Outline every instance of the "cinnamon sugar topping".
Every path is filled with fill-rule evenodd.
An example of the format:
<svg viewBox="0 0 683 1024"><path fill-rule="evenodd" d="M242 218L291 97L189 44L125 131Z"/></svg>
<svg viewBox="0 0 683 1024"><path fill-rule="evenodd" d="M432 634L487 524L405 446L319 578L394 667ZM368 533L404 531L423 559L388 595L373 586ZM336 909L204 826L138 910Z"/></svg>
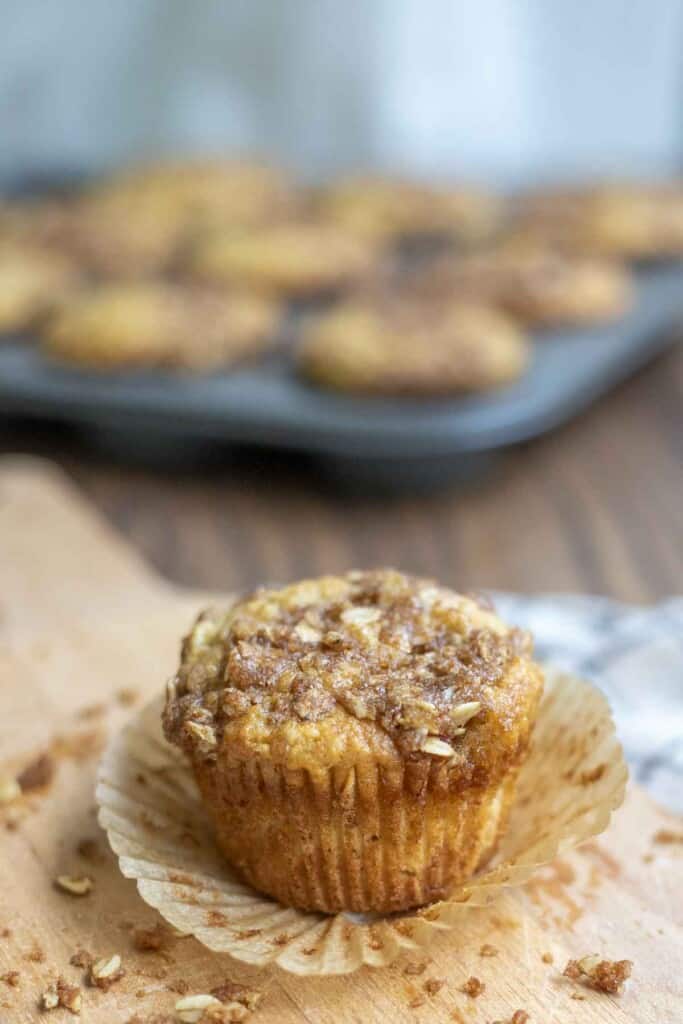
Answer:
<svg viewBox="0 0 683 1024"><path fill-rule="evenodd" d="M505 626L500 619L471 600L430 582L385 569L303 581L280 590L261 590L225 611L205 611L184 643L180 669L171 687L164 721L168 738L203 757L213 757L225 731L245 722L268 734L287 723L319 722L334 713L376 723L404 753L451 759L462 743L476 745L481 727L490 727L492 717L504 731L515 707L510 679L529 689L525 671L538 672L529 660L531 643L527 635Z"/></svg>
<svg viewBox="0 0 683 1024"><path fill-rule="evenodd" d="M613 961L601 958L597 955L588 955L579 960L569 960L562 974L573 980L582 981L599 991L611 994L618 994L626 980L630 977L633 965L630 960Z"/></svg>
<svg viewBox="0 0 683 1024"><path fill-rule="evenodd" d="M478 998L485 990L485 985L481 980L474 976L472 976L461 986L460 991L461 991L472 998Z"/></svg>

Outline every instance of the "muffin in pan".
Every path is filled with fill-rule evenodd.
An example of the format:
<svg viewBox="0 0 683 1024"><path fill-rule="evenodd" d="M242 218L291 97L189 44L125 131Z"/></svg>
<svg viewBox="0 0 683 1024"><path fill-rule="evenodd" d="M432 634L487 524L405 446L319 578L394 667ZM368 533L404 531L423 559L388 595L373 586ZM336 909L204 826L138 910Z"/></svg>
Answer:
<svg viewBox="0 0 683 1024"><path fill-rule="evenodd" d="M618 182L582 188L550 190L536 195L531 194L520 201L518 212L513 222L513 231L517 236L544 242L566 250L616 259L639 261L663 260L683 257L683 182L672 181L665 183Z"/></svg>
<svg viewBox="0 0 683 1024"><path fill-rule="evenodd" d="M420 396L438 396L490 390L512 382L522 374L528 362L530 347L523 330L502 313L472 301L414 301L387 297L378 301L367 298L352 300L315 318L303 331L297 354L297 365L300 373L315 384L335 390L361 394Z"/></svg>
<svg viewBox="0 0 683 1024"><path fill-rule="evenodd" d="M159 367L183 368L199 372L227 367L265 352L274 344L280 311L278 304L265 298L239 292L214 292L161 282L102 286L86 291L64 304L46 325L42 336L45 352L57 359L96 369Z"/></svg>
<svg viewBox="0 0 683 1024"><path fill-rule="evenodd" d="M21 243L0 243L0 332L22 331L35 325L78 286L80 277L76 267L69 258L33 245Z"/></svg>
<svg viewBox="0 0 683 1024"><path fill-rule="evenodd" d="M189 239L188 223L183 211L144 195L112 193L88 193L72 206L70 221L65 231L65 246L88 272L100 278L128 280L160 274L172 268Z"/></svg>
<svg viewBox="0 0 683 1024"><path fill-rule="evenodd" d="M40 248L46 247L55 252L62 251L67 239L72 217L70 202L66 199L52 198L36 198L32 199L10 199L0 202L0 246L19 245Z"/></svg>
<svg viewBox="0 0 683 1024"><path fill-rule="evenodd" d="M208 158L194 160L162 162L140 166L114 176L97 188L94 193L102 200L140 202L181 215L189 227L196 231L205 229L249 227L269 222L291 211L296 204L295 193L285 174L277 168L254 160Z"/></svg>
<svg viewBox="0 0 683 1024"><path fill-rule="evenodd" d="M503 204L495 195L482 189L466 186L437 187L406 180L373 176L358 176L340 180L322 190L315 204L316 213L321 221L336 224L363 237L398 241L415 237L434 235L452 236L461 241L476 242L489 237L498 226L502 217Z"/></svg>
<svg viewBox="0 0 683 1024"><path fill-rule="evenodd" d="M628 310L633 300L633 278L626 268L607 260L568 254L517 236L496 247L456 258L444 257L422 271L415 283L416 290L485 303L505 311L530 326L545 327L599 323L617 318Z"/></svg>
<svg viewBox="0 0 683 1024"><path fill-rule="evenodd" d="M337 291L374 272L379 254L375 246L334 227L302 222L268 226L246 233L234 232L216 233L199 242L190 261L190 268L197 278L214 283L231 283L290 298L303 298Z"/></svg>
<svg viewBox="0 0 683 1024"><path fill-rule="evenodd" d="M258 165L214 161L201 163L171 163L139 168L113 177L86 191L73 206L66 236L67 243L88 269L102 277L127 278L164 273L180 261L195 238L208 229L244 229L281 215L289 206L288 193L279 173Z"/></svg>
<svg viewBox="0 0 683 1024"><path fill-rule="evenodd" d="M179 671L168 688L164 719L165 736L187 753L222 850L249 883L284 904L308 910L394 912L422 905L446 896L489 858L503 829L519 769L527 751L543 686L541 669L532 661L530 637L506 626L489 607L431 582L386 569L306 580L280 589L263 589L227 608L205 611L184 641Z"/></svg>

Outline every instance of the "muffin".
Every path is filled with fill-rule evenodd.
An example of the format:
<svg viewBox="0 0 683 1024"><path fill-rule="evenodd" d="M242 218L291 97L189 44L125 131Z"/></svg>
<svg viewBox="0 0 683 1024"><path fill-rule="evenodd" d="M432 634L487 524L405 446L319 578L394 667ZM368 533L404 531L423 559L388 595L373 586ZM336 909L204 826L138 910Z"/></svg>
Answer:
<svg viewBox="0 0 683 1024"><path fill-rule="evenodd" d="M0 332L20 331L31 327L75 289L79 278L76 268L68 258L41 248L20 243L0 243Z"/></svg>
<svg viewBox="0 0 683 1024"><path fill-rule="evenodd" d="M168 367L205 371L226 367L261 354L274 345L279 315L278 304L263 297L237 292L215 292L160 282L102 286L85 292L64 303L42 332L45 352L58 359L97 369Z"/></svg>
<svg viewBox="0 0 683 1024"><path fill-rule="evenodd" d="M510 383L521 375L527 364L530 348L522 329L499 311L468 301L418 302L389 299L385 301L352 300L316 318L303 331L297 355L297 366L300 374L317 385L343 392L372 395L428 397L487 391Z"/></svg>
<svg viewBox="0 0 683 1024"><path fill-rule="evenodd" d="M640 261L677 258L683 256L683 183L673 181L668 183L651 184L632 182L606 184L583 188L568 189L531 194L521 201L513 226L515 235L542 241L566 250L616 259Z"/></svg>
<svg viewBox="0 0 683 1024"><path fill-rule="evenodd" d="M528 325L534 327L577 326L610 321L624 314L630 306L633 298L632 279L628 269L606 260L569 254L518 237L494 248L467 255L459 259L443 258L424 271L416 284L428 293L444 294L489 304L508 313Z"/></svg>
<svg viewBox="0 0 683 1024"><path fill-rule="evenodd" d="M67 201L54 198L22 200L15 199L0 202L0 245L25 245L37 248L48 248L56 252L62 250L68 233L71 220L71 207Z"/></svg>
<svg viewBox="0 0 683 1024"><path fill-rule="evenodd" d="M132 279L164 273L172 267L188 241L189 233L187 219L183 211L146 195L120 193L95 192L84 195L72 208L70 223L65 235L65 243L69 250L88 272L106 279Z"/></svg>
<svg viewBox="0 0 683 1024"><path fill-rule="evenodd" d="M483 190L465 186L433 187L406 180L368 176L359 176L342 179L321 192L316 205L317 215L321 219L364 237L393 241L398 241L426 235L449 235L461 240L472 242L488 237L501 220L501 202L493 195Z"/></svg>
<svg viewBox="0 0 683 1024"><path fill-rule="evenodd" d="M183 217L188 226L194 230L243 227L249 227L269 222L290 210L294 204L293 190L283 173L278 169L255 161L232 159L206 159L162 162L141 166L116 175L100 186L97 192L100 198L121 201L143 202Z"/></svg>
<svg viewBox="0 0 683 1024"><path fill-rule="evenodd" d="M303 298L336 291L360 279L374 270L377 254L374 246L337 228L301 222L270 226L247 233L216 233L199 244L190 263L192 271L199 279L217 284L230 283L289 298Z"/></svg>
<svg viewBox="0 0 683 1024"><path fill-rule="evenodd" d="M165 736L187 754L222 851L247 882L285 905L316 911L398 912L444 898L490 857L505 825L519 769L527 751L542 690L542 672L532 660L530 637L505 625L488 606L431 582L386 569L306 580L280 589L262 589L227 608L203 612L183 644L180 669L168 688L164 719Z"/></svg>

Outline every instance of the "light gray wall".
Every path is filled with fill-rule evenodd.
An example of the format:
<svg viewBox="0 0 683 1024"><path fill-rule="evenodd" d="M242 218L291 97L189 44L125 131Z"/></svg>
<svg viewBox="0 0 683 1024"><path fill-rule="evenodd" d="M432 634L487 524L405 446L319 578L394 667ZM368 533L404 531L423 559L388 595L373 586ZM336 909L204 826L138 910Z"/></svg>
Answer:
<svg viewBox="0 0 683 1024"><path fill-rule="evenodd" d="M2 0L0 41L0 172L31 166L98 166L154 152L244 147L270 151L312 175L350 164L390 166L423 172L497 175L509 180L558 172L675 169L683 151L683 0L356 0L250 0Z"/></svg>

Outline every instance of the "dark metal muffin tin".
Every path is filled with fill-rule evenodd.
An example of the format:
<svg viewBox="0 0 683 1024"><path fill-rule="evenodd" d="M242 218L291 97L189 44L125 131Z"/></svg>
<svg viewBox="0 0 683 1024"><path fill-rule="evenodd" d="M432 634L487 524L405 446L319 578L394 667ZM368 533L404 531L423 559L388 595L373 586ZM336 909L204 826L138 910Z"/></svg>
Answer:
<svg viewBox="0 0 683 1024"><path fill-rule="evenodd" d="M534 437L568 420L671 344L683 322L683 262L638 270L636 303L627 316L611 324L580 330L546 332L535 337L532 362L524 376L510 387L486 395L434 400L356 398L318 390L298 378L286 351L293 342L284 340L281 354L256 365L206 377L159 371L115 373L93 373L49 362L34 345L18 339L0 339L0 412L63 421L115 435L138 450L144 441L161 449L204 441L254 445L318 455L327 467L371 480L384 476L390 483L424 474L438 478L463 469L482 454ZM25 182L12 193L35 194L44 191L44 182ZM289 335L297 317L290 319L285 331Z"/></svg>
<svg viewBox="0 0 683 1024"><path fill-rule="evenodd" d="M371 399L344 396L319 390L299 380L285 358L274 358L261 364L206 377L156 371L117 373L86 372L48 362L33 345L7 338L0 348L0 411L138 431L143 430L179 436L272 446L347 457L386 458L450 456L491 450L536 436L569 419L672 343L683 316L683 266L673 265L638 272L638 298L632 312L615 323L579 331L548 332L536 337L531 365L520 381L496 393L443 400Z"/></svg>

